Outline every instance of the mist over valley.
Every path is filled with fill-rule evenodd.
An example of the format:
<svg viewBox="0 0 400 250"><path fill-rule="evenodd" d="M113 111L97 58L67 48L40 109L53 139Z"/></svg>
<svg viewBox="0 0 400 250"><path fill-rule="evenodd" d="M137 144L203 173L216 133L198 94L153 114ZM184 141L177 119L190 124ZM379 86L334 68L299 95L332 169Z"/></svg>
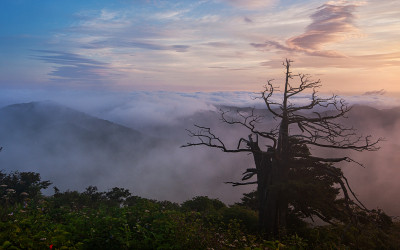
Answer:
<svg viewBox="0 0 400 250"><path fill-rule="evenodd" d="M242 172L254 164L250 155L224 153L217 149L202 147L181 148L181 146L194 139L189 137L186 129L193 129L193 124L210 127L230 148L236 148L238 139L248 136L248 131L240 126L229 126L221 121L219 109L230 110L233 116L237 110L241 112L251 112L251 107L235 107L231 105L202 104L200 109L177 110L174 114L164 120L159 119L156 106L167 115L161 104L155 104L152 111L144 109L142 115L140 111L113 106L106 112L95 111L91 114L52 101L41 101L8 105L0 109L0 136L1 144L4 148L0 155L0 167L5 171L32 171L40 173L43 179L52 181L53 185L63 190L69 189L83 191L88 185L96 185L101 191L116 187L129 188L133 194L155 199L180 202L199 195L206 195L213 198L218 198L230 205L239 200L243 193L251 191L254 187L233 187L223 182L240 180ZM398 165L400 157L397 153L400 148L398 131L400 127L400 108L378 109L363 105L355 105L343 122L358 129L360 134L387 138L380 144L381 150L374 152L317 152L321 155L328 154L349 156L364 164L365 168L350 163L342 164L342 169L348 177L352 188L362 201L370 208L382 208L392 215L400 215L400 205L393 201L393 197L399 197L400 190ZM266 115L264 124L265 128L276 126L272 116ZM264 109L256 107L255 112L266 114ZM50 187L45 193L53 194ZM112 110L120 110L117 116ZM124 109L127 115L121 114Z"/></svg>

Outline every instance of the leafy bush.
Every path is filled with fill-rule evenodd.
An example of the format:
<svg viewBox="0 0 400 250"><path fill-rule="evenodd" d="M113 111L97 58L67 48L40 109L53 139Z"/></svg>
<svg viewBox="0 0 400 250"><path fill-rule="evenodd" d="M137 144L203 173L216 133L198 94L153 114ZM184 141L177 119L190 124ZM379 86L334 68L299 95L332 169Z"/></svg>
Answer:
<svg viewBox="0 0 400 250"><path fill-rule="evenodd" d="M190 200L186 201L182 204L182 209L186 211L192 211L203 212L216 211L222 208L225 208L226 206L224 203L217 199L211 199L206 196L197 196Z"/></svg>
<svg viewBox="0 0 400 250"><path fill-rule="evenodd" d="M96 187L90 186L84 192L70 191L60 192L57 188L53 196L43 197L38 189L35 196L10 203L9 196L1 197L1 202L8 206L1 206L0 235L0 249L48 249L52 245L54 249L396 249L400 244L400 223L394 223L383 213L376 213L373 222L362 228L348 227L344 225L312 227L301 224L294 224L288 236L278 239L266 239L257 233L257 215L254 210L238 205L228 207L221 201L202 196L186 201L181 205L167 201L155 201L131 195L127 189L114 188L106 192L99 192ZM19 193L29 191L31 187L41 183L39 175L29 175L36 178L33 185L27 185L25 189L18 190ZM360 212L358 216L360 221L365 220L365 216L371 216ZM22 175L12 173L20 181Z"/></svg>

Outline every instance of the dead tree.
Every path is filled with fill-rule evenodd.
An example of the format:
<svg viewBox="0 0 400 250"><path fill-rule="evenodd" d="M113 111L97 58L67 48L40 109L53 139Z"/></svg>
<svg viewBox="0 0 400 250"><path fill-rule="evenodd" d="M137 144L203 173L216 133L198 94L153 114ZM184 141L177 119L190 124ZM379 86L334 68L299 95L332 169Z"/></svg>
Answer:
<svg viewBox="0 0 400 250"><path fill-rule="evenodd" d="M320 86L320 80L315 81L305 74L293 74L290 69L292 61L287 59L283 64L285 68L284 90L282 92L281 101L277 102L273 98L277 88L272 85L273 80L269 80L259 98L265 102L267 110L278 123L277 127L264 131L260 128L263 124L264 115L257 113L254 108L250 113L236 112L236 116L232 117L230 111L221 111L221 120L227 124L244 126L251 133L245 138L239 138L237 147L231 149L227 147L222 140L207 127L195 125L196 131L188 130L190 137L198 138L196 142L187 143L184 147L203 145L209 147L219 148L224 152L234 153L247 152L253 155L255 167L246 170L241 182L227 182L234 186L256 184L257 188L259 211L259 224L262 231L268 234L278 235L285 232L289 207L294 205L289 196L288 183L291 173L305 166L305 169L317 169L318 175L322 175L331 180L333 184L340 186L344 207L350 217L354 207L366 209L351 190L347 180L339 168L333 166L334 163L343 162L353 162L362 165L348 157L330 158L315 156L311 154L309 147L318 148L327 148L341 150L372 151L378 150L377 144L382 139L372 140L371 136L358 136L355 129L344 126L336 119L345 117L351 108L342 100L335 95L327 98L318 97L316 89ZM335 217L324 215L323 209L316 209L303 204L301 211L308 216L316 216L329 223L334 223ZM310 91L309 102L305 104L296 103L292 101L306 93ZM248 181L254 176L258 177L253 181ZM262 146L267 142L266 149ZM298 84L292 84L296 79Z"/></svg>

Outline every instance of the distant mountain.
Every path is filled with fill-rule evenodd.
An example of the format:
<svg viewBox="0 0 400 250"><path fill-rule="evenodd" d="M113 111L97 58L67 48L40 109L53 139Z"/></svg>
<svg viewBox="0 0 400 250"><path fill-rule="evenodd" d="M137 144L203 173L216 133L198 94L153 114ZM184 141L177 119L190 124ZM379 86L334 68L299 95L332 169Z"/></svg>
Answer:
<svg viewBox="0 0 400 250"><path fill-rule="evenodd" d="M94 133L93 136L99 138L105 138L105 140L111 136L120 136L125 137L127 136L135 140L139 139L141 135L138 131L113 123L109 121L93 117L89 115L52 102L30 102L32 103L14 104L0 109L0 125L4 133L4 129L7 133L14 131L18 132L35 134L46 133L54 129L61 129L60 132L71 132L67 130L74 132L87 133L87 134Z"/></svg>
<svg viewBox="0 0 400 250"><path fill-rule="evenodd" d="M398 107L387 109L378 109L370 106L360 105L354 105L348 115L350 121L354 122L358 127L367 128L376 128L393 129L399 120L400 122L400 108Z"/></svg>
<svg viewBox="0 0 400 250"><path fill-rule="evenodd" d="M74 188L75 184L79 186L87 186L88 181L99 177L108 178L113 172L133 168L141 155L141 151L145 142L144 137L140 132L66 107L52 102L31 102L6 106L0 110L0 145L4 147L4 151L0 155L0 169L10 171L14 170L27 171L37 171L53 181L61 181L64 177L69 178L70 188ZM63 185L67 183L58 183Z"/></svg>

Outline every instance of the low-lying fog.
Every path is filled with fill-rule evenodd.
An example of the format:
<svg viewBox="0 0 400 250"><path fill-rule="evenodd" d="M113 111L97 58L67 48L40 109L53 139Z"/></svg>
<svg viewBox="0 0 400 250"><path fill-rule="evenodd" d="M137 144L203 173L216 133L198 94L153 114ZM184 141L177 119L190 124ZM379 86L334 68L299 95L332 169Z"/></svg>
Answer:
<svg viewBox="0 0 400 250"><path fill-rule="evenodd" d="M193 129L193 124L203 125L212 128L231 147L236 147L239 137L247 137L248 132L241 127L229 126L221 122L218 110L220 106L250 107L263 108L263 101L250 98L250 93L244 92L192 93L193 94L162 92L105 93L76 93L52 94L41 92L29 92L8 91L0 95L0 104L3 108L0 112L0 144L5 148L0 154L0 169L7 171L35 171L41 173L43 179L50 180L62 190L81 190L90 185L97 185L101 191L115 186L129 188L133 194L155 199L181 202L197 195L206 195L231 204L240 199L242 193L251 191L253 187L232 187L222 182L229 181L240 181L243 170L253 166L252 157L245 153L235 154L224 153L217 149L199 147L181 148L181 146L192 140L185 129ZM400 204L396 201L400 196L400 171L398 167L400 160L400 109L394 108L398 103L388 97L371 95L346 98L349 103L364 105L354 107L345 123L358 128L360 134L387 138L380 144L381 151L358 153L348 151L342 152L342 156L350 156L365 164L365 168L349 163L342 166L354 190L369 208L382 208L391 215L400 215ZM11 104L32 102L41 101L35 103L5 107ZM266 119L266 128L275 122L271 119Z"/></svg>

